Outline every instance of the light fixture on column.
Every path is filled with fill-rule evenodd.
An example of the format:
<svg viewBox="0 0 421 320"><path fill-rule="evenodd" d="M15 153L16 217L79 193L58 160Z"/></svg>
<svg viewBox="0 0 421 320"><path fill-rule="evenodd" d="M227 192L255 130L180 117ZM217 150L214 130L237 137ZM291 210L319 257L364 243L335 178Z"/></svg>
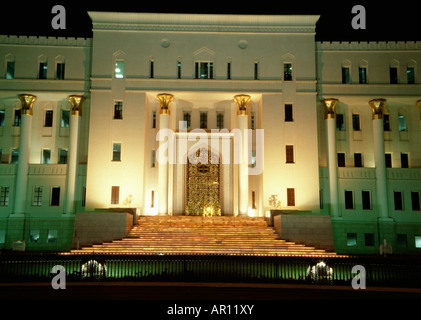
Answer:
<svg viewBox="0 0 421 320"><path fill-rule="evenodd" d="M18 97L22 104L21 111L21 115L31 115L33 114L32 110L34 102L37 100L37 97L33 95L27 94L22 94L18 96Z"/></svg>
<svg viewBox="0 0 421 320"><path fill-rule="evenodd" d="M164 93L156 95L158 100L159 100L160 104L160 114L170 114L170 104L174 98L175 97L171 94Z"/></svg>
<svg viewBox="0 0 421 320"><path fill-rule="evenodd" d="M335 110L336 106L339 101L338 99L330 98L331 99L326 99L322 100L322 102L325 108L325 119L334 119L336 118L336 114Z"/></svg>
<svg viewBox="0 0 421 320"><path fill-rule="evenodd" d="M374 99L369 101L369 104L372 110L372 119L374 120L379 119L383 119L383 117L384 107L386 103L386 99Z"/></svg>
<svg viewBox="0 0 421 320"><path fill-rule="evenodd" d="M70 100L71 106L71 115L76 115L81 116L82 114L82 106L83 102L87 99L83 96L76 95L72 95L68 97L69 102Z"/></svg>
<svg viewBox="0 0 421 320"><path fill-rule="evenodd" d="M248 95L236 95L235 97L234 95L234 100L235 100L238 106L238 110L237 115L247 115L247 108L248 104L251 99L252 98Z"/></svg>

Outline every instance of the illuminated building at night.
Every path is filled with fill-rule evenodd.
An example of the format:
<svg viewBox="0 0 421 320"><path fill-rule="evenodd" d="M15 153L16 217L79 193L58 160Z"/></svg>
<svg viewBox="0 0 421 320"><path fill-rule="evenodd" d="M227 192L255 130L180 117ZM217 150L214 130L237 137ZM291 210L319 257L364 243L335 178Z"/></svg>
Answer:
<svg viewBox="0 0 421 320"><path fill-rule="evenodd" d="M26 250L69 250L77 237L78 215L93 235L99 222L88 217L103 215L108 224L114 223L107 213L134 213L134 221L144 215L206 215L270 217L270 212L281 235L290 240L314 243L328 232L336 253L377 253L385 240L394 253L415 253L421 250L421 89L421 42L315 42L315 26L319 16L307 15L271 16L163 14L89 12L93 25L93 38L59 38L0 35L0 154L0 248L10 249L24 239Z"/></svg>

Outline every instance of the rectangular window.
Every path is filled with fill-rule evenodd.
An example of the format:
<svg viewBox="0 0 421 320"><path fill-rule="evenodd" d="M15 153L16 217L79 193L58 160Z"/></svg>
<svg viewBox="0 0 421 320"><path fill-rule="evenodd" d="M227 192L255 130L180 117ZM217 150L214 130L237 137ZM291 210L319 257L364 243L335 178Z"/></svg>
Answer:
<svg viewBox="0 0 421 320"><path fill-rule="evenodd" d="M359 131L361 130L360 125L360 115L358 114L354 114L352 115L353 127L353 131Z"/></svg>
<svg viewBox="0 0 421 320"><path fill-rule="evenodd" d="M6 72L6 79L14 79L15 63L15 61L7 61Z"/></svg>
<svg viewBox="0 0 421 320"><path fill-rule="evenodd" d="M360 153L354 153L354 166L357 167L362 167L362 154Z"/></svg>
<svg viewBox="0 0 421 320"><path fill-rule="evenodd" d="M389 131L391 130L390 123L390 115L388 114L384 114L383 117L383 121L384 131Z"/></svg>
<svg viewBox="0 0 421 320"><path fill-rule="evenodd" d="M152 114L152 128L156 128L156 122L157 116L156 118L156 114L155 110Z"/></svg>
<svg viewBox="0 0 421 320"><path fill-rule="evenodd" d="M338 167L345 167L345 153L338 153L337 156Z"/></svg>
<svg viewBox="0 0 421 320"><path fill-rule="evenodd" d="M38 79L46 79L47 77L47 63L45 62L40 62L39 64L38 75Z"/></svg>
<svg viewBox="0 0 421 320"><path fill-rule="evenodd" d="M394 206L395 210L403 210L403 203L402 192L396 192L395 190L394 195Z"/></svg>
<svg viewBox="0 0 421 320"><path fill-rule="evenodd" d="M254 130L255 128L255 114L253 111L251 114L251 129Z"/></svg>
<svg viewBox="0 0 421 320"><path fill-rule="evenodd" d="M53 110L46 110L45 115L44 123L44 127L52 127L53 123Z"/></svg>
<svg viewBox="0 0 421 320"><path fill-rule="evenodd" d="M354 202L353 195L353 191L351 191L345 190L345 209L354 209Z"/></svg>
<svg viewBox="0 0 421 320"><path fill-rule="evenodd" d="M184 129L191 129L191 114L188 112L184 112L183 117L183 121L185 122L186 128Z"/></svg>
<svg viewBox="0 0 421 320"><path fill-rule="evenodd" d="M121 101L115 101L114 104L114 115L113 119L123 119L122 114L123 102Z"/></svg>
<svg viewBox="0 0 421 320"><path fill-rule="evenodd" d="M149 76L150 78L154 78L154 61L152 60L150 60L149 69Z"/></svg>
<svg viewBox="0 0 421 320"><path fill-rule="evenodd" d="M252 191L252 209L256 209L255 195L255 191Z"/></svg>
<svg viewBox="0 0 421 320"><path fill-rule="evenodd" d="M60 200L60 187L52 187L51 192L51 200L50 205L53 206L59 206Z"/></svg>
<svg viewBox="0 0 421 320"><path fill-rule="evenodd" d="M347 246L356 246L357 244L357 234L355 233L347 233Z"/></svg>
<svg viewBox="0 0 421 320"><path fill-rule="evenodd" d="M57 241L58 230L48 230L47 243L56 243Z"/></svg>
<svg viewBox="0 0 421 320"><path fill-rule="evenodd" d="M201 112L200 115L200 128L205 129L207 128L207 113L205 112Z"/></svg>
<svg viewBox="0 0 421 320"><path fill-rule="evenodd" d="M371 210L371 198L370 191L364 190L362 190L362 206L363 210Z"/></svg>
<svg viewBox="0 0 421 320"><path fill-rule="evenodd" d="M68 154L68 150L66 149L59 149L59 156L58 163L61 164L67 164Z"/></svg>
<svg viewBox="0 0 421 320"><path fill-rule="evenodd" d="M345 84L349 84L350 82L350 69L347 67L342 67L342 83Z"/></svg>
<svg viewBox="0 0 421 320"><path fill-rule="evenodd" d="M195 65L195 78L198 79L213 79L213 62L196 62Z"/></svg>
<svg viewBox="0 0 421 320"><path fill-rule="evenodd" d="M401 153L401 168L408 168L409 166L408 158L408 154L406 153Z"/></svg>
<svg viewBox="0 0 421 320"><path fill-rule="evenodd" d="M30 230L30 242L33 243L38 243L39 241L40 235L40 231L38 230Z"/></svg>
<svg viewBox="0 0 421 320"><path fill-rule="evenodd" d="M0 127L3 127L4 126L5 116L5 110L0 110Z"/></svg>
<svg viewBox="0 0 421 320"><path fill-rule="evenodd" d="M293 145L286 145L286 163L294 163L294 150Z"/></svg>
<svg viewBox="0 0 421 320"><path fill-rule="evenodd" d="M410 84L414 84L415 82L415 71L414 67L408 67L407 70L407 83Z"/></svg>
<svg viewBox="0 0 421 320"><path fill-rule="evenodd" d="M400 133L402 131L407 131L406 116L401 114L398 115L399 123L399 129Z"/></svg>
<svg viewBox="0 0 421 320"><path fill-rule="evenodd" d="M124 78L124 61L122 60L117 60L115 63L115 78L119 79Z"/></svg>
<svg viewBox="0 0 421 320"><path fill-rule="evenodd" d="M284 108L285 110L285 122L292 122L293 120L293 115L292 104L285 104Z"/></svg>
<svg viewBox="0 0 421 320"><path fill-rule="evenodd" d="M19 148L13 148L11 152L11 164L16 164L18 163L19 155Z"/></svg>
<svg viewBox="0 0 421 320"><path fill-rule="evenodd" d="M177 78L180 79L181 79L181 61L177 61Z"/></svg>
<svg viewBox="0 0 421 320"><path fill-rule="evenodd" d="M421 248L421 235L416 235L414 236L415 244L415 248Z"/></svg>
<svg viewBox="0 0 421 320"><path fill-rule="evenodd" d="M287 188L287 206L295 206L295 189L293 188Z"/></svg>
<svg viewBox="0 0 421 320"><path fill-rule="evenodd" d="M42 164L50 164L51 154L51 150L49 149L42 149Z"/></svg>
<svg viewBox="0 0 421 320"><path fill-rule="evenodd" d="M151 166L151 167L155 167L156 153L156 151L154 150L152 150Z"/></svg>
<svg viewBox="0 0 421 320"><path fill-rule="evenodd" d="M1 186L0 191L0 206L8 206L9 196L9 186Z"/></svg>
<svg viewBox="0 0 421 320"><path fill-rule="evenodd" d="M69 127L70 113L70 111L68 110L62 110L61 119L61 127Z"/></svg>
<svg viewBox="0 0 421 320"><path fill-rule="evenodd" d="M111 191L111 204L119 204L119 186L112 186Z"/></svg>
<svg viewBox="0 0 421 320"><path fill-rule="evenodd" d="M113 156L112 161L121 161L121 144L119 143L114 143L113 146Z"/></svg>
<svg viewBox="0 0 421 320"><path fill-rule="evenodd" d="M14 112L14 117L13 126L15 126L16 127L21 125L21 109L15 109Z"/></svg>
<svg viewBox="0 0 421 320"><path fill-rule="evenodd" d="M366 233L364 234L365 242L365 246L374 246L375 242L374 234L372 233Z"/></svg>
<svg viewBox="0 0 421 320"><path fill-rule="evenodd" d="M285 63L284 66L284 80L287 81L291 81L293 78L292 68L292 64L290 63Z"/></svg>
<svg viewBox="0 0 421 320"><path fill-rule="evenodd" d="M57 63L56 68L56 79L59 80L64 80L65 68L65 64L63 63Z"/></svg>
<svg viewBox="0 0 421 320"><path fill-rule="evenodd" d="M392 168L392 158L390 153L386 153L385 156L385 162L386 168Z"/></svg>
<svg viewBox="0 0 421 320"><path fill-rule="evenodd" d="M227 65L227 79L231 79L231 62L228 62Z"/></svg>
<svg viewBox="0 0 421 320"><path fill-rule="evenodd" d="M221 129L220 130L224 128L224 114L222 113L218 113L217 116L217 129Z"/></svg>
<svg viewBox="0 0 421 320"><path fill-rule="evenodd" d="M256 61L254 64L254 80L258 80L259 78L259 65Z"/></svg>
<svg viewBox="0 0 421 320"><path fill-rule="evenodd" d="M33 190L33 193L32 206L41 206L42 204L42 194L43 188L40 186L35 186Z"/></svg>
<svg viewBox="0 0 421 320"><path fill-rule="evenodd" d="M394 67L390 67L390 84L398 84L398 68Z"/></svg>
<svg viewBox="0 0 421 320"><path fill-rule="evenodd" d="M345 129L344 115L342 114L336 114L336 127L337 131L344 131Z"/></svg>
<svg viewBox="0 0 421 320"><path fill-rule="evenodd" d="M359 70L359 83L362 84L366 84L367 82L367 68L365 67L360 67Z"/></svg>
<svg viewBox="0 0 421 320"><path fill-rule="evenodd" d="M411 196L412 210L415 211L420 211L420 192L411 192Z"/></svg>

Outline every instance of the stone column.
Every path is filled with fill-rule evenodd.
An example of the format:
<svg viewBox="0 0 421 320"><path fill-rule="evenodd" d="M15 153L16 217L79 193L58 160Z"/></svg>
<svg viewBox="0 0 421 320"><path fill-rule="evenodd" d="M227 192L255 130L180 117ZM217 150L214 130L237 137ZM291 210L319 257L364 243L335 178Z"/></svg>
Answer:
<svg viewBox="0 0 421 320"><path fill-rule="evenodd" d="M239 165L238 181L239 197L239 203L238 207L239 211L239 215L247 215L248 213L248 149L248 116L247 107L249 100L250 102L251 97L247 95L236 95L234 98L238 106L237 118L238 120L238 129L240 130L242 139L241 157Z"/></svg>
<svg viewBox="0 0 421 320"><path fill-rule="evenodd" d="M325 119L326 133L327 155L327 161L329 176L330 204L330 213L332 217L340 217L339 200L338 173L337 163L336 144L336 113L335 109L338 102L338 99L323 99L322 102L325 108Z"/></svg>
<svg viewBox="0 0 421 320"><path fill-rule="evenodd" d="M82 115L82 105L86 98L82 96L74 95L67 97L71 104L70 117L70 133L69 148L67 166L67 171L66 192L64 212L66 214L75 212L75 205L74 207L76 185L77 175L77 169L79 154L79 145L80 123L80 119Z"/></svg>
<svg viewBox="0 0 421 320"><path fill-rule="evenodd" d="M36 96L27 94L20 94L18 97L22 104L21 111L21 124L20 131L19 154L17 172L16 181L14 214L24 214L25 212L27 197L28 169L30 150L33 110L32 112L33 105L37 98Z"/></svg>
<svg viewBox="0 0 421 320"><path fill-rule="evenodd" d="M385 160L384 137L384 132L383 115L384 107L386 103L386 99L374 99L368 102L372 110L373 130L373 145L375 162L376 174L377 203L379 210L378 212L379 218L389 218L388 198L387 185L387 180Z"/></svg>
<svg viewBox="0 0 421 320"><path fill-rule="evenodd" d="M157 154L158 164L158 215L168 215L168 161L163 161L162 156L163 158L164 154ZM156 95L160 103L160 107L159 130L162 132L161 130L169 129L170 111L170 104L174 97L173 95L164 93ZM159 145L159 152L163 150L162 145L166 143L162 138L160 138Z"/></svg>

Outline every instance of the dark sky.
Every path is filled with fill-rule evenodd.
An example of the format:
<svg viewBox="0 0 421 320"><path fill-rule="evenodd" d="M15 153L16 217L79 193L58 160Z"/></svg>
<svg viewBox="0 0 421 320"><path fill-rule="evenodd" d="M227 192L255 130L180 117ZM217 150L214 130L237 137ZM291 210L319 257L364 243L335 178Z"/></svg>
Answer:
<svg viewBox="0 0 421 320"><path fill-rule="evenodd" d="M223 1L219 0L209 1L202 1L208 5L196 6L186 2L172 0L160 1L130 0L122 1L106 0L102 2L94 1L29 1L12 0L7 2L8 10L2 10L0 21L0 34L78 37L92 37L92 24L87 12L92 11L147 12L178 13L216 13L239 14L316 14L321 16L317 24L316 33L316 40L321 41L416 41L421 40L421 20L419 10L414 1L402 0L376 2L370 1L341 1L331 2L321 1L279 0ZM66 10L66 30L54 30L51 26L51 21L54 16L51 12L52 7L57 4L63 5ZM355 5L363 5L366 10L366 30L354 30L351 25L352 18L356 15L350 12Z"/></svg>

